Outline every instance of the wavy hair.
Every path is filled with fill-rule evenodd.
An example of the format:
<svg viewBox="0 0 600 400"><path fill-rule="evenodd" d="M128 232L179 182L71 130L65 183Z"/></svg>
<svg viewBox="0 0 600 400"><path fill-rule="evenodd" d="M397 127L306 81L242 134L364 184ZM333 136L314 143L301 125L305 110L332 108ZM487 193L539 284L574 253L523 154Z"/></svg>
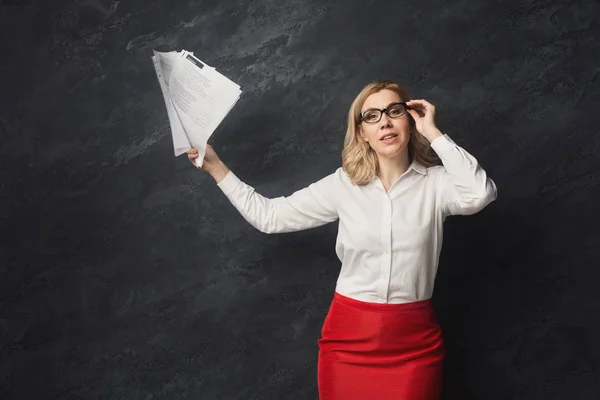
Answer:
<svg viewBox="0 0 600 400"><path fill-rule="evenodd" d="M370 95L386 89L396 92L404 102L412 99L403 86L393 81L373 82L364 87L354 100L348 113L347 127L342 154L342 168L348 175L352 183L359 185L364 185L370 182L379 172L379 166L377 154L368 143L361 139L359 128L361 122L360 113L365 101ZM439 164L440 160L436 153L431 149L429 141L420 134L416 134L415 121L407 111L405 115L410 119L411 131L408 147L409 163L414 161L426 167L430 167Z"/></svg>

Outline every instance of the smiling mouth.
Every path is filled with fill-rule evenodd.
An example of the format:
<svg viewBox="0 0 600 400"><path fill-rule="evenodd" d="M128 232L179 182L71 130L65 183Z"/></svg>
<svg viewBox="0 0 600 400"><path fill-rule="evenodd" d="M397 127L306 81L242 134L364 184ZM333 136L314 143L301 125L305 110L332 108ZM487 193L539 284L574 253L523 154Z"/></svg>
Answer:
<svg viewBox="0 0 600 400"><path fill-rule="evenodd" d="M390 134L385 136L380 139L382 141L394 138L398 136L397 134Z"/></svg>

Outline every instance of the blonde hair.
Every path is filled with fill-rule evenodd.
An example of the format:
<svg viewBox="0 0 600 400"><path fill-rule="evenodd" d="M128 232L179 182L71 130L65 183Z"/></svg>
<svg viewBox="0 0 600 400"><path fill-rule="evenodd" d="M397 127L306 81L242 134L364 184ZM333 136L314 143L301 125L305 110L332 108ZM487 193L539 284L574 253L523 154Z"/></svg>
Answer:
<svg viewBox="0 0 600 400"><path fill-rule="evenodd" d="M370 145L361 138L359 131L361 120L360 112L365 101L370 95L386 89L396 92L404 102L412 99L402 85L388 80L384 81L371 83L364 87L354 100L348 113L347 127L342 154L342 168L348 175L352 183L359 185L364 185L370 182L379 172L379 165L377 155ZM430 167L439 164L439 158L431 148L428 140L420 134L416 134L415 123L408 111L405 115L409 118L412 130L408 146L409 163L414 161L426 167Z"/></svg>

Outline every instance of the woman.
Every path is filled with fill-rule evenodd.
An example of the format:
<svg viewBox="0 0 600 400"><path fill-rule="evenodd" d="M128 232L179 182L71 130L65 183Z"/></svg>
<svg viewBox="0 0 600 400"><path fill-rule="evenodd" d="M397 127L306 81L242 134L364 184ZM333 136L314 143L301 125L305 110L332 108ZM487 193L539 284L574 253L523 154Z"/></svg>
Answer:
<svg viewBox="0 0 600 400"><path fill-rule="evenodd" d="M496 186L473 156L457 145L438 129L435 122L435 106L424 100L411 100L402 86L394 82L386 81L367 85L354 100L349 111L341 167L331 174L288 197L266 198L238 179L221 161L209 145L201 168L210 173L224 193L245 219L257 229L266 233L292 232L315 227L340 219L336 252L342 264L332 302L324 323L319 343L318 384L320 400L387 399L429 400L440 398L444 349L443 337L432 308L431 300L442 242L443 222L448 215L477 213L497 197ZM199 154L194 148L187 153L193 164Z"/></svg>

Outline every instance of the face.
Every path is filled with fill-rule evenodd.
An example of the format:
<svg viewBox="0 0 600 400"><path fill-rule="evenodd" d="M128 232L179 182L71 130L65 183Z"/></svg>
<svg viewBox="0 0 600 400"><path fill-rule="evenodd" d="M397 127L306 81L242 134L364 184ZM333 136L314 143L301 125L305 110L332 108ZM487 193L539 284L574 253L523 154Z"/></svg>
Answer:
<svg viewBox="0 0 600 400"><path fill-rule="evenodd" d="M371 125L362 120L359 125L359 132L363 140L367 141L379 157L392 158L402 155L403 152L407 152L407 148L410 138L411 125L408 112L406 112L400 118L391 118L386 113L382 113L381 120ZM390 104L404 101L397 93L391 90L385 89L376 93L369 95L360 111L363 112L371 108L382 109L386 109ZM390 135L394 137L383 139ZM392 110L390 114L394 115Z"/></svg>

